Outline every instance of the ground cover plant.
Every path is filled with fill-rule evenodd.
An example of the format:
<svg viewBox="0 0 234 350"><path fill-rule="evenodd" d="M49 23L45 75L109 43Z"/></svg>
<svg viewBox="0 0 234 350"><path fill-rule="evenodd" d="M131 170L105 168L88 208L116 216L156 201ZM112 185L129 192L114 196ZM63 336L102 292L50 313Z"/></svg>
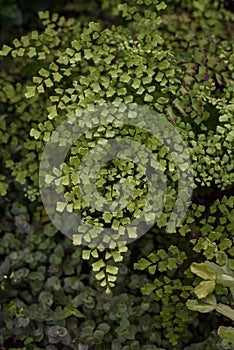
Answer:
<svg viewBox="0 0 234 350"><path fill-rule="evenodd" d="M121 350L210 349L234 349L233 325L234 265L234 161L233 157L234 139L234 28L231 2L219 1L161 1L155 0L119 1L105 0L97 2L88 1L85 10L79 2L67 4L68 16L43 10L39 13L40 27L3 45L1 50L0 129L1 148L0 203L2 214L0 224L0 349L76 349L80 350L101 349ZM118 227L119 223L127 224L143 210L148 189L146 176L137 165L130 161L111 161L99 171L96 183L99 193L110 201L117 197L116 183L121 178L130 178L135 187L134 196L125 209L113 214L97 212L83 200L74 174L78 171L81 159L93 149L102 138L112 139L119 136L141 142L154 154L158 155L160 165L167 178L167 192L164 210L152 228L144 235L131 243L119 246L113 241L106 250L104 246L92 247L90 237L76 235L68 239L53 225L44 208L39 189L39 169L42 152L52 133L60 124L79 111L109 102L142 105L164 116L180 133L188 148L192 163L194 186L191 204L183 220L173 233L168 233L166 228L178 194L178 174L175 161L166 147L148 132L136 127L113 127L110 122L104 126L94 128L77 139L72 146L63 165L46 179L48 185L53 182L63 186L67 203L58 202L55 209L60 213L66 210L79 212L90 225L112 228ZM129 232L129 238L134 238L134 232Z"/></svg>

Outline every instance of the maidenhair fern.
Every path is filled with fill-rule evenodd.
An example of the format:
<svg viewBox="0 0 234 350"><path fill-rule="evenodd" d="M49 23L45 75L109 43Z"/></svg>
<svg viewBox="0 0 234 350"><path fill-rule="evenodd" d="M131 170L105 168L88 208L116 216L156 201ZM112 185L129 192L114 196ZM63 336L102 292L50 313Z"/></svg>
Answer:
<svg viewBox="0 0 234 350"><path fill-rule="evenodd" d="M43 26L41 33L35 30L3 47L1 51L2 61L0 101L4 108L4 114L0 116L1 157L4 170L0 176L0 195L5 197L13 184L24 192L27 199L38 204L38 211L33 215L45 224L44 234L49 237L40 243L40 250L47 249L53 252L50 256L54 269L64 258L63 247L57 246L56 250L50 237L54 237L56 230L48 227L48 219L41 205L39 189L39 166L43 150L52 133L60 124L80 111L90 107L109 103L119 103L143 105L163 115L181 134L189 149L194 177L194 186L200 197L207 188L223 191L233 190L234 177L234 92L233 15L225 7L222 1L184 1L132 0L125 3L106 0L101 5L102 11L108 11L114 23L108 26L103 19L86 23L76 18L67 19L48 11L38 13ZM65 210L78 212L94 227L118 227L119 223L125 225L144 208L147 191L147 183L144 173L132 162L114 160L100 170L97 180L97 189L109 202L117 197L117 183L120 178L129 177L135 186L134 198L123 211L114 214L97 212L85 202L77 185L76 173L83 158L102 138L126 137L142 143L153 153L157 153L164 172L167 176L167 198L163 212L149 234L152 238L143 255L134 264L134 268L150 277L143 280L144 284L134 282L141 290L152 310L157 305L155 323L162 334L163 346L182 347L182 334L198 315L190 310L205 311L217 311L228 317L232 311L234 257L233 240L234 224L234 196L222 196L208 205L193 201L183 221L172 236L165 229L176 199L178 178L175 163L167 148L148 132L130 126L119 128L111 126L111 122L107 120L107 124L86 133L74 142L64 163L45 178L47 183L62 184L67 202L57 202L56 209L60 214ZM92 247L91 237L87 237L86 245L73 261L88 260L92 267L97 283L110 294L118 287L118 279L124 281L124 274L120 274L121 264L130 255L131 244L116 245L114 239L107 250L104 246ZM97 326L88 320L81 334L82 341L99 342L110 331L107 323ZM113 344L133 340L138 330L132 327L128 318L121 317L116 333L120 337ZM67 345L71 340L65 327L56 325L48 328L49 342ZM44 266L33 274L27 270L21 270L16 278L21 279L28 276L34 289L36 280L43 284L45 270ZM40 301L45 309L53 304L53 295L46 292L40 296ZM233 330L220 326L218 334L228 341L233 341ZM84 235L78 233L73 236L73 244L79 249ZM65 287L75 290L79 283L66 277ZM18 218L16 224L31 234L31 226ZM82 294L81 299L89 309L94 300ZM72 308L63 312L82 318L83 314ZM61 286L59 280L49 280L55 290L60 291ZM223 286L219 272L224 270L228 277ZM153 331L150 336L153 344L160 344ZM121 293L122 303L118 308L125 310L126 299ZM12 236L7 236L4 242L8 250ZM21 314L21 322L28 322L26 315ZM221 308L219 301L222 297L226 301ZM46 256L41 253L37 258L46 260ZM192 291L200 300L191 299ZM134 230L128 234L134 238Z"/></svg>

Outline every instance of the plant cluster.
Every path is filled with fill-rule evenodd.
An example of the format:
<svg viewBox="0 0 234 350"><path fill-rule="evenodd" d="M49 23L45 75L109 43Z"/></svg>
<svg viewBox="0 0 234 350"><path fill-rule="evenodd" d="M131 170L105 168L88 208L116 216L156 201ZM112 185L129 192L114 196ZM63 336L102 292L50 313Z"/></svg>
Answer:
<svg viewBox="0 0 234 350"><path fill-rule="evenodd" d="M44 30L35 30L4 45L1 50L0 97L0 135L1 143L0 206L4 214L0 222L1 247L0 284L0 348L5 349L96 349L126 350L205 349L232 349L234 343L232 323L233 319L234 257L234 186L234 60L233 13L227 9L224 1L188 1L130 0L126 3L110 0L102 0L96 21L90 20L90 13L85 13L79 18L66 18L56 13L38 12ZM83 157L105 138L123 137L141 142L153 153L158 155L160 165L168 179L165 207L153 228L143 237L131 244L116 245L114 239L107 250L104 246L92 247L90 237L73 236L72 240L67 239L52 225L42 204L39 189L39 166L43 150L53 131L64 121L87 108L109 102L144 105L161 114L180 132L189 149L195 186L192 203L183 221L173 234L166 233L166 226L176 200L178 178L175 163L167 148L148 132L136 127L113 127L107 117L106 125L91 129L74 142L61 168L53 168L53 175L46 178L47 183L62 184L67 203L57 202L57 212L78 211L89 224L114 228L121 224L127 224L143 210L147 193L147 180L145 174L132 161L114 160L99 171L96 183L98 191L110 202L117 197L117 181L121 178L130 179L134 187L134 197L124 210L112 214L99 212L85 203L77 186L76 173ZM97 3L89 2L90 8L97 9ZM135 232L129 232L129 237L134 238Z"/></svg>

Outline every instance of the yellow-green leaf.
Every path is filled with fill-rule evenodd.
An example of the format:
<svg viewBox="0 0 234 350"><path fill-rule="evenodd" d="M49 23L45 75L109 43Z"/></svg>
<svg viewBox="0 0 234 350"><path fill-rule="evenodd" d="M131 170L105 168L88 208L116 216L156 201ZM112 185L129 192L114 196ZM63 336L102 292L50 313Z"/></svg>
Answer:
<svg viewBox="0 0 234 350"><path fill-rule="evenodd" d="M213 281L202 281L194 290L194 292L200 300L201 299L207 297L208 295L214 291L215 287L215 282Z"/></svg>

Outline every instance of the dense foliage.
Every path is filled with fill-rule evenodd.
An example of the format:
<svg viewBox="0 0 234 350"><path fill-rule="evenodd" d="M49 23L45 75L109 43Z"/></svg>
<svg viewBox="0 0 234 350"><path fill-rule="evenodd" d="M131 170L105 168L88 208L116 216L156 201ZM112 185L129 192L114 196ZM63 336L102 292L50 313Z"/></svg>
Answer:
<svg viewBox="0 0 234 350"><path fill-rule="evenodd" d="M232 349L234 342L233 328L234 266L234 161L233 157L234 139L234 15L227 7L225 1L130 0L123 4L120 0L87 1L87 12L72 3L70 9L82 15L69 18L48 11L38 12L43 27L3 45L1 52L0 127L1 150L0 201L2 216L0 223L1 244L0 249L0 348L5 349L109 349L113 350L214 349ZM94 105L101 105L107 102L120 102L144 105L160 113L178 129L189 149L195 186L191 205L183 221L173 234L166 233L166 226L176 200L178 176L174 162L168 150L146 132L132 127L112 128L110 124L83 134L73 145L62 167L54 170L54 178L48 178L48 182L63 183L67 203L58 203L57 210L78 210L89 223L118 227L118 222L125 223L144 208L144 197L147 190L145 175L131 162L111 162L100 171L97 183L98 190L109 200L115 199L115 181L121 177L131 177L136 187L136 194L123 213L100 215L83 201L73 174L78 170L81 159L103 138L113 138L119 135L139 140L160 157L160 164L169 179L165 207L156 224L147 234L129 245L119 246L115 244L109 249L89 246L89 237L85 242L77 235L70 241L51 224L42 203L39 190L39 165L43 149L56 127L78 111Z"/></svg>

